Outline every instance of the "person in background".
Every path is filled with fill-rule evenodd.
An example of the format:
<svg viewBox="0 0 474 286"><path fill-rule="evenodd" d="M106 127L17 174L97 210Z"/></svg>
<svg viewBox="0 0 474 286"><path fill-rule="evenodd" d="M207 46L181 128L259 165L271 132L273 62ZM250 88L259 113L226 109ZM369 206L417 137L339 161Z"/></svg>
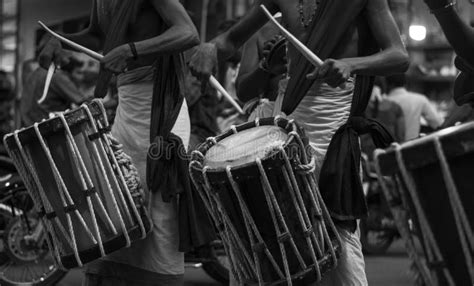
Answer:
<svg viewBox="0 0 474 286"><path fill-rule="evenodd" d="M366 115L369 118L375 119L384 125L392 135L396 142L403 142L405 135L405 119L403 111L400 105L387 97L387 85L383 78L380 77L376 77L374 86L368 107L367 106Z"/></svg>
<svg viewBox="0 0 474 286"><path fill-rule="evenodd" d="M59 112L69 109L72 104L79 105L93 98L93 94L87 95L80 91L79 86L83 79L83 74L79 71L82 67L83 63L72 57L71 57L68 64L64 66L54 74L50 85L48 93L44 101L40 104L38 102L42 97L47 74L47 71L41 68L38 68L25 78L25 82L21 99L20 104L21 121L23 126L29 126L33 124L49 117L50 113Z"/></svg>
<svg viewBox="0 0 474 286"><path fill-rule="evenodd" d="M397 74L386 77L388 89L388 98L401 106L405 119L405 132L404 141L410 140L419 137L421 125L420 121L422 118L426 120L429 126L433 129L439 128L443 122L443 119L436 112L436 111L424 95L408 91L405 87L406 85L406 78L404 74Z"/></svg>

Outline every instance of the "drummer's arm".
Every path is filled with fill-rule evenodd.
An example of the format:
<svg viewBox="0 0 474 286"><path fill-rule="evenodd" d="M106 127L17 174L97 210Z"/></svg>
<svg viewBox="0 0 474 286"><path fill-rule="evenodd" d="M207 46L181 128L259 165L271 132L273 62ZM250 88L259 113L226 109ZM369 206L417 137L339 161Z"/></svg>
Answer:
<svg viewBox="0 0 474 286"><path fill-rule="evenodd" d="M236 53L241 46L267 22L268 20L264 13L259 6L263 4L273 13L278 13L278 7L274 4L272 0L258 0L250 11L236 24L226 32L218 36L208 43L204 43L195 48L189 62L190 71L204 82L214 73L217 66L217 62L225 60L229 58Z"/></svg>
<svg viewBox="0 0 474 286"><path fill-rule="evenodd" d="M396 73L405 73L409 66L409 57L401 39L399 30L389 9L387 1L375 0L368 0L364 12L372 33L381 51L365 57L354 57L339 59L326 59L322 66L316 68L312 73L306 76L311 79L323 80L333 87L338 87L349 79L351 75L355 74L360 75L383 76L390 75Z"/></svg>
<svg viewBox="0 0 474 286"><path fill-rule="evenodd" d="M454 7L456 7L447 5L453 1L451 0L425 0L430 9L434 11L434 15L440 24L449 42L453 47L456 53L462 58L468 61L472 65L474 65L474 53L472 52L474 49L474 28L470 27L467 23L462 20Z"/></svg>
<svg viewBox="0 0 474 286"><path fill-rule="evenodd" d="M409 65L408 54L400 37L400 33L397 27L394 19L389 9L387 1L373 0L368 0L365 13L372 33L379 46L381 51L370 56L364 57L346 59L353 73L365 75L389 75L395 73L402 73L406 71Z"/></svg>

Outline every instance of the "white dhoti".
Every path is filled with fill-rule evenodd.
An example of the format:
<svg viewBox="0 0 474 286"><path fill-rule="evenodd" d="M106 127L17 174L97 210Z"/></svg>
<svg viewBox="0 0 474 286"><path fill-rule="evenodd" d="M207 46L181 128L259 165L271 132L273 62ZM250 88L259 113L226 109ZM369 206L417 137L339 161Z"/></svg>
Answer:
<svg viewBox="0 0 474 286"><path fill-rule="evenodd" d="M178 251L179 241L179 230L177 205L176 201L169 203L163 202L161 193L148 191L146 184L146 166L148 150L150 143L150 124L153 88L152 76L153 70L149 67L131 71L119 76L118 81L119 103L114 124L112 128L112 134L123 146L124 152L131 156L133 163L138 170L142 185L146 192L147 196L146 200L153 225L151 233L144 239L132 244L131 248L125 248L102 259L128 265L155 273L170 275L182 275L184 271L184 254ZM186 100L182 105L181 110L172 132L182 139L184 146L188 146L190 137L190 123Z"/></svg>
<svg viewBox="0 0 474 286"><path fill-rule="evenodd" d="M316 169L318 178L327 151L332 138L338 129L347 122L351 109L354 87L354 81L347 82L344 89L338 88L332 88L325 84L315 84L301 102L293 113L289 117L296 120L298 124L303 127L316 157ZM365 264L360 241L360 233L358 229L354 234L343 228L337 228L342 240L342 252L336 268L325 275L320 283L316 283L313 285L324 286L366 286L368 284L365 272Z"/></svg>

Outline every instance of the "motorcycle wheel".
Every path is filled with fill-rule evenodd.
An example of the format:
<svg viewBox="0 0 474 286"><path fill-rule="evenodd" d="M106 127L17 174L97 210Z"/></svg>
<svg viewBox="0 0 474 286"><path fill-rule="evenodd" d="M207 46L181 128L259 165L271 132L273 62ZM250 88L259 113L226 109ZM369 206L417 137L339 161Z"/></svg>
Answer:
<svg viewBox="0 0 474 286"><path fill-rule="evenodd" d="M221 241L216 241L212 243L211 242L210 247L205 247L202 251L207 253L202 253L203 257L210 258L205 262L204 262L202 267L205 272L211 277L215 280L225 285L229 285L229 272L230 264Z"/></svg>
<svg viewBox="0 0 474 286"><path fill-rule="evenodd" d="M362 246L363 251L365 254L376 255L380 255L385 253L389 248L395 239L395 234L389 231L377 230L373 230L369 228L365 219L362 219L360 225L360 231L361 233L360 238Z"/></svg>
<svg viewBox="0 0 474 286"><path fill-rule="evenodd" d="M28 214L29 215L14 216L10 213L1 213L1 219L4 223L1 226L0 232L1 236L0 243L0 285L5 286L44 286L53 285L65 276L66 272L62 271L55 265L54 260L48 247L45 241L39 245L31 245L26 242L25 237L28 233L28 229L26 223L26 218L32 228L40 222L34 215ZM16 193L17 203L19 198L21 199L21 205L26 206L30 204L31 200L26 192ZM22 211L27 211L30 209L28 208Z"/></svg>

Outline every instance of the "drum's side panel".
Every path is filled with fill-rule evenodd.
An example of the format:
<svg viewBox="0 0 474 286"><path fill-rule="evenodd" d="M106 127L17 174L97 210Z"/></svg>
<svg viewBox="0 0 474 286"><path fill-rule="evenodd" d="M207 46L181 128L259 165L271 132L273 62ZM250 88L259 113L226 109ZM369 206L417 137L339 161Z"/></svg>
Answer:
<svg viewBox="0 0 474 286"><path fill-rule="evenodd" d="M47 199L57 215L61 224L66 231L68 236L70 236L68 221L66 215L58 186L50 164L43 149L38 141L31 140L30 144L26 145L27 152L31 154L34 166ZM67 152L67 147L64 143L66 142L64 136L62 139L60 135L54 135L46 140L55 163L70 193L74 193L77 189L77 183L73 182L75 177L67 174L70 163ZM57 232L58 238L60 239L64 253L61 255L72 254L73 250L58 227L53 223ZM76 241L79 249L88 244L86 237L76 237ZM83 229L77 229L77 220L72 218L75 233L81 233Z"/></svg>
<svg viewBox="0 0 474 286"><path fill-rule="evenodd" d="M85 164L95 188L106 210L107 214L102 212L97 200L93 200L94 208L96 215L98 221L105 241L114 237L112 230L106 223L106 214L111 219L116 230L120 232L121 228L120 217L120 213L127 229L131 228L131 222L124 217L126 205L122 204L117 195L117 191L121 191L115 179L115 175L110 168L110 164L108 156L103 152L98 140L92 142L88 136L91 132L85 123L82 129L75 132L74 139L80 148ZM116 209L115 201L119 210Z"/></svg>
<svg viewBox="0 0 474 286"><path fill-rule="evenodd" d="M255 168L255 173L251 176L247 171L247 175L233 178L237 181L244 200L255 223L266 245L272 254L281 271L284 271L284 265L282 257L278 238L267 201L259 173L254 166L249 168ZM272 164L271 170L267 170L266 174L290 233L303 259L307 266L313 264L303 228L297 213L303 210L296 205L290 193L290 189L284 176L281 163ZM246 245L250 245L241 210L236 196L230 185L225 185L225 189L221 186L219 192L225 208L231 218L239 233L245 240ZM285 247L286 259L289 265L290 273L295 274L301 272L302 269L294 250L290 245L289 241L285 241ZM278 281L279 277L270 260L263 253L260 258L261 262L264 281ZM310 198L299 175L296 178L306 209L311 211Z"/></svg>
<svg viewBox="0 0 474 286"><path fill-rule="evenodd" d="M413 171L413 175L416 183L418 196L443 256L445 264L451 273L456 285L470 285L470 280L466 263L464 257L464 252L461 245L452 209L439 163L435 163ZM457 186L460 197L472 228L474 223L474 179L473 175L474 165L474 152L460 157L453 158L449 160L450 168Z"/></svg>

